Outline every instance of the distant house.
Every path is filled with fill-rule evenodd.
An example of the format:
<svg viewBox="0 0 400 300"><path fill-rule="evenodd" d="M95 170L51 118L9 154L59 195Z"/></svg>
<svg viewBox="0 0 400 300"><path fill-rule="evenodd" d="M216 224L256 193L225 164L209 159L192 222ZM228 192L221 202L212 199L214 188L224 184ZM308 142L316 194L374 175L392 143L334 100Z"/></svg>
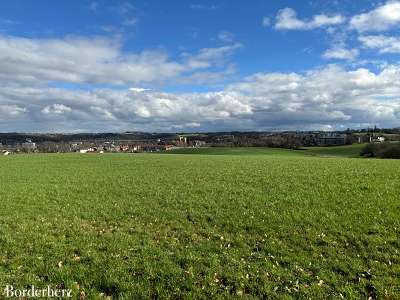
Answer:
<svg viewBox="0 0 400 300"><path fill-rule="evenodd" d="M370 138L370 142L372 142L381 143L385 141L385 137L381 136L371 136Z"/></svg>
<svg viewBox="0 0 400 300"><path fill-rule="evenodd" d="M186 144L187 142L187 137L183 136L178 136L180 144L181 143Z"/></svg>
<svg viewBox="0 0 400 300"><path fill-rule="evenodd" d="M358 136L358 143L380 143L385 142L385 137L381 136L377 136L366 134L368 135L362 135Z"/></svg>
<svg viewBox="0 0 400 300"><path fill-rule="evenodd" d="M29 140L25 140L27 141L21 144L21 150L24 152L32 152L36 151L37 147L36 143L32 142L32 140L28 139Z"/></svg>
<svg viewBox="0 0 400 300"><path fill-rule="evenodd" d="M206 142L201 140L195 140L194 143L194 147L202 147L206 145Z"/></svg>
<svg viewBox="0 0 400 300"><path fill-rule="evenodd" d="M167 151L171 150L176 147L173 145L156 145L152 144L154 145L142 145L141 148L143 152L152 152Z"/></svg>
<svg viewBox="0 0 400 300"><path fill-rule="evenodd" d="M122 152L129 152L130 150L130 149L129 145L121 145L119 150Z"/></svg>

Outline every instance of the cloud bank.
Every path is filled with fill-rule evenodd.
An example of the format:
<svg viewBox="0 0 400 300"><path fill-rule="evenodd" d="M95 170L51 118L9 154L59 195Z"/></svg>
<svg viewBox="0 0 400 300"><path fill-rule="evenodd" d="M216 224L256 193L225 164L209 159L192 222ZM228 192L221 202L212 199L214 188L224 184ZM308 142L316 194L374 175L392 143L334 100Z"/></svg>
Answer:
<svg viewBox="0 0 400 300"><path fill-rule="evenodd" d="M208 48L202 49L197 53L192 54L186 53L181 61L172 61L165 52L160 50L147 50L140 53L124 53L122 49L122 43L119 39L100 38L68 37L64 39L32 39L4 36L0 36L0 80L14 83L37 84L52 82L108 84L121 85L151 83L159 83L171 80L179 80L200 71L215 67L219 67L222 72L225 66L221 61L242 47L239 43L235 43L217 48Z"/></svg>
<svg viewBox="0 0 400 300"><path fill-rule="evenodd" d="M400 53L400 39L387 33L366 33L372 31L387 31L400 23L400 1L390 1L368 12L354 16L348 20L342 15L317 14L307 19L300 19L292 8L284 8L278 12L274 26L277 30L307 30L338 25L355 34L361 48L347 46L344 40L334 44L322 54L322 58L354 63L353 67L331 65L293 73L262 72L242 78L238 77L231 58L245 47L236 41L234 34L228 31L220 31L216 39L223 46L203 48L193 52L183 52L173 58L164 50L158 49L130 52L124 49L123 40L117 38L69 36L56 39L37 39L0 35L0 131L39 131L46 132L119 131L130 130L153 131L271 130L275 129L300 130L373 126L392 127L399 126L400 116L400 65L385 63L373 71L366 68L355 67L362 50L369 49L381 54ZM164 92L163 87L190 85L195 92ZM212 84L213 91L200 92L196 87ZM263 25L270 26L270 18L264 18ZM199 6L192 9L204 9Z"/></svg>
<svg viewBox="0 0 400 300"><path fill-rule="evenodd" d="M42 85L8 85L3 80L0 84L0 127L2 131L12 130L37 131L110 131L133 130L158 131L247 130L343 128L376 124L380 126L397 126L400 118L400 65L389 65L376 73L364 68L349 70L333 65L319 69L315 69L302 73L261 73L252 75L215 92L170 93L139 88L124 89L94 88L89 90L58 88ZM48 79L50 75L38 73Z"/></svg>

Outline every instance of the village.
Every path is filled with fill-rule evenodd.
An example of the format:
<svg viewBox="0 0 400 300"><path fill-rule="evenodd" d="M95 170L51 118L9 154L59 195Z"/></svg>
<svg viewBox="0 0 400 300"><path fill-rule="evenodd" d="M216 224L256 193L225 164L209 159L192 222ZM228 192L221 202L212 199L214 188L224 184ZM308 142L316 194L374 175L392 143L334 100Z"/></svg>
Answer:
<svg viewBox="0 0 400 300"><path fill-rule="evenodd" d="M28 138L24 142L4 143L0 143L0 150L4 156L18 153L64 153L68 152L89 153L116 153L120 152L125 153L153 152L168 151L174 149L192 147L200 147L205 145L205 142L196 140L192 141L188 141L186 137L179 136L175 139L167 139L163 140L159 138L154 140L100 140L94 139L71 141L72 142L62 141L47 141L35 142L34 139Z"/></svg>
<svg viewBox="0 0 400 300"><path fill-rule="evenodd" d="M177 134L159 134L135 133L115 134L57 135L0 134L0 150L3 155L8 155L22 153L65 153L69 152L88 153L129 153L162 152L185 148L216 147L269 147L297 149L304 146L331 146L350 145L356 143L383 143L387 137L376 133L334 132L321 132L315 131L313 132L239 132L215 133Z"/></svg>

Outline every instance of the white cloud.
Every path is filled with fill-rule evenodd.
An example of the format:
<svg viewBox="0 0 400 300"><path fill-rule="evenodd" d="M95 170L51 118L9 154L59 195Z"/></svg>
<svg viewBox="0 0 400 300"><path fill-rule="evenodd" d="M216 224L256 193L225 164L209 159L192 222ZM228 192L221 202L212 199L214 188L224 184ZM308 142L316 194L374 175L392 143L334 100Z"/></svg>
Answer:
<svg viewBox="0 0 400 300"><path fill-rule="evenodd" d="M312 21L308 23L308 25L311 29L314 28L326 26L335 25L341 24L345 22L345 18L344 17L340 15L328 16L324 14L320 14L313 17Z"/></svg>
<svg viewBox="0 0 400 300"><path fill-rule="evenodd" d="M90 112L94 114L95 117L103 121L118 121L118 119L114 114L113 112L105 108L98 106L90 106L89 108Z"/></svg>
<svg viewBox="0 0 400 300"><path fill-rule="evenodd" d="M27 109L25 107L21 107L17 105L8 105L6 104L2 105L0 101L0 116L3 118L13 118L22 115L27 112Z"/></svg>
<svg viewBox="0 0 400 300"><path fill-rule="evenodd" d="M357 69L353 71L346 71L336 66L330 66L323 69L310 71L303 75L294 73L290 74L273 73L269 74L258 74L249 78L245 82L231 86L229 90L233 90L248 95L251 99L253 121L261 127L265 125L281 127L303 128L308 124L337 124L353 126L357 124L373 122L391 126L399 123L400 111L400 68L396 66L391 66L376 74L366 69Z"/></svg>
<svg viewBox="0 0 400 300"><path fill-rule="evenodd" d="M291 8L285 8L281 10L277 13L275 28L280 29L305 29L306 25L306 23L305 22L298 19L297 20L297 15L296 11Z"/></svg>
<svg viewBox="0 0 400 300"><path fill-rule="evenodd" d="M227 62L226 57L232 54L242 46L238 43L216 48L208 48L202 49L197 53L186 53L182 61L172 61L164 51L156 50L147 50L140 53L123 53L121 43L118 39L70 37L62 39L36 39L20 38L0 35L0 81L18 82L28 84L43 84L49 82L88 83L126 85L148 83L160 83L170 80L178 80L195 74L196 71L214 67L223 68Z"/></svg>
<svg viewBox="0 0 400 300"><path fill-rule="evenodd" d="M192 122L188 123L186 123L185 126L188 127L192 127L192 128L196 127L200 127L202 125L200 123Z"/></svg>
<svg viewBox="0 0 400 300"><path fill-rule="evenodd" d="M348 71L336 66L331 66L302 73L262 73L253 75L216 92L171 93L141 90L127 90L95 89L91 91L69 90L58 88L15 86L4 86L0 88L0 115L13 115L19 118L6 117L7 123L0 123L0 131L13 129L51 131L106 131L143 130L147 131L184 130L267 130L272 128L287 129L304 129L354 127L363 124L376 124L380 126L398 126L400 121L400 66L390 65L377 74L363 67Z"/></svg>
<svg viewBox="0 0 400 300"><path fill-rule="evenodd" d="M350 23L350 27L360 32L373 31L383 31L388 30L396 26L400 25L400 1L389 1L385 4L380 6L368 12L357 15L351 18Z"/></svg>
<svg viewBox="0 0 400 300"><path fill-rule="evenodd" d="M97 38L90 39L80 38L37 40L22 38L0 37L0 75L4 74L16 80L56 81L79 83L86 82L120 84L151 81L175 76L181 72L183 67L177 63L168 61L167 57L163 52L149 51L134 55L125 56L121 53L119 41Z"/></svg>
<svg viewBox="0 0 400 300"><path fill-rule="evenodd" d="M150 89L142 88L138 88L132 87L134 88L130 88L129 90L135 92L143 92L150 91Z"/></svg>
<svg viewBox="0 0 400 300"><path fill-rule="evenodd" d="M336 25L341 24L345 22L345 18L340 15L336 15L330 16L323 14L316 15L310 20L302 20L297 18L297 14L295 10L291 8L284 8L277 13L276 20L275 28L281 30L309 30L321 27Z"/></svg>
<svg viewBox="0 0 400 300"><path fill-rule="evenodd" d="M171 81L175 84L213 82L220 83L235 72L235 67L230 61L230 57L244 46L231 42L221 47L200 49L197 53L185 53L178 59L173 60L164 51L144 51L140 53L125 53L119 41L114 39L69 37L64 39L27 39L0 35L0 131L111 131L134 130L154 131L177 130L238 130L299 129L351 127L373 123L382 126L400 126L400 65L384 65L380 72L373 72L365 68L346 70L336 66L330 66L301 73L258 73L212 92L175 93L154 91L159 83ZM327 58L346 59L350 60L358 55L357 50L337 47L325 54ZM379 38L372 44L370 35L368 40L360 40L367 46L385 49L388 45ZM121 84L118 89L98 87L104 85ZM69 88L69 84L85 84L85 88Z"/></svg>
<svg viewBox="0 0 400 300"><path fill-rule="evenodd" d="M234 44L228 45L216 48L204 48L199 51L199 53L194 55L190 54L183 54L186 59L186 63L185 64L187 68L192 69L203 69L218 65L226 61L227 58L231 55L237 50L243 47L239 42Z"/></svg>
<svg viewBox="0 0 400 300"><path fill-rule="evenodd" d="M364 47L377 50L381 53L400 53L400 38L396 37L387 36L381 35L371 35L367 36L361 36L357 39L362 43Z"/></svg>
<svg viewBox="0 0 400 300"><path fill-rule="evenodd" d="M42 113L47 114L47 115L50 114L61 115L65 113L71 112L72 110L71 108L62 104L51 104L53 105L49 105L44 108L43 107Z"/></svg>
<svg viewBox="0 0 400 300"><path fill-rule="evenodd" d="M359 50L357 49L349 49L338 47L334 47L336 48L329 49L323 54L323 58L328 59L332 59L347 60L351 61L355 60L358 56L359 54Z"/></svg>
<svg viewBox="0 0 400 300"><path fill-rule="evenodd" d="M201 126L201 124L199 123L191 122L193 123L188 123L176 125L172 125L171 128L171 129L176 130L181 130L197 128Z"/></svg>

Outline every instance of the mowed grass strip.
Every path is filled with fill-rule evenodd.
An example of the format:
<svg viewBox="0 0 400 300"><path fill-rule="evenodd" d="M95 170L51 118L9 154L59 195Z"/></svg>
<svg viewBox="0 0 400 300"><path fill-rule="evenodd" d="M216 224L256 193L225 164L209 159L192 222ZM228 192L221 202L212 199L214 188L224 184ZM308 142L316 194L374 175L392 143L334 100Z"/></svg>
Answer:
<svg viewBox="0 0 400 300"><path fill-rule="evenodd" d="M20 288L32 285L73 288L75 298L99 299L109 296L115 299L230 299L234 298L257 299L307 298L318 299L335 298L358 299L373 296L382 299L398 299L400 291L400 161L359 159L305 157L285 155L155 155L151 154L113 155L50 154L46 155L19 155L0 158L0 287L10 284Z"/></svg>

